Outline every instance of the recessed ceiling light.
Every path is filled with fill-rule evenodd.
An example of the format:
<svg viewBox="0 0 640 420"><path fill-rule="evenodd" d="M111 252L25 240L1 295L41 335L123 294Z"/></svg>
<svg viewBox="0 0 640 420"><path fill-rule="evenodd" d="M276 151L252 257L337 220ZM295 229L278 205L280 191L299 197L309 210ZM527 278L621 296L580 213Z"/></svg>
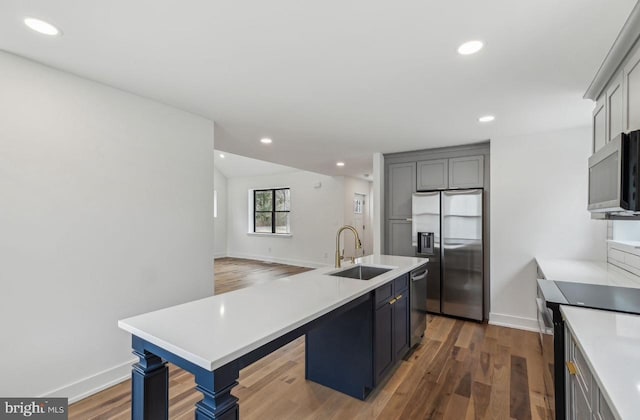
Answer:
<svg viewBox="0 0 640 420"><path fill-rule="evenodd" d="M345 165L345 163L341 161L340 161L336 163L336 166L340 167L344 167Z"/></svg>
<svg viewBox="0 0 640 420"><path fill-rule="evenodd" d="M495 120L495 116L491 115L484 115L486 116L479 117L478 120L479 122L484 123L491 122Z"/></svg>
<svg viewBox="0 0 640 420"><path fill-rule="evenodd" d="M464 43L458 47L458 53L462 55L468 55L476 53L482 49L484 45L482 41L477 40L473 40Z"/></svg>
<svg viewBox="0 0 640 420"><path fill-rule="evenodd" d="M222 153L221 154L220 152L219 157L223 159L225 158L225 155Z"/></svg>
<svg viewBox="0 0 640 420"><path fill-rule="evenodd" d="M268 138L265 137L265 138L260 139L261 143L266 144L270 144L272 143L272 139Z"/></svg>
<svg viewBox="0 0 640 420"><path fill-rule="evenodd" d="M25 25L31 29L39 33L50 36L58 36L62 34L62 32L58 28L51 24L42 20L30 17L26 17L24 20Z"/></svg>

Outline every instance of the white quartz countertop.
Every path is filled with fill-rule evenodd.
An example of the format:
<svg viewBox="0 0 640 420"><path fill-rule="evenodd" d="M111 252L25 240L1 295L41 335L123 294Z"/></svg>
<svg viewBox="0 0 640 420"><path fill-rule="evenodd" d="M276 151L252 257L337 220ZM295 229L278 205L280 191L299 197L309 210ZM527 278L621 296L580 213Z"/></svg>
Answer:
<svg viewBox="0 0 640 420"><path fill-rule="evenodd" d="M545 278L549 280L594 284L624 287L640 288L640 277L605 262L588 260L554 259L540 258L536 258L536 261Z"/></svg>
<svg viewBox="0 0 640 420"><path fill-rule="evenodd" d="M640 316L568 306L560 306L567 325L576 339L576 343L584 355L598 385L610 407L622 419L637 419L640 412Z"/></svg>
<svg viewBox="0 0 640 420"><path fill-rule="evenodd" d="M327 275L338 270L332 267L321 268L289 277L277 279L263 284L222 294L120 320L117 325L122 329L208 370L213 370L329 312L426 263L429 259L381 255L373 255L357 259L355 263L392 268L392 270L367 281Z"/></svg>

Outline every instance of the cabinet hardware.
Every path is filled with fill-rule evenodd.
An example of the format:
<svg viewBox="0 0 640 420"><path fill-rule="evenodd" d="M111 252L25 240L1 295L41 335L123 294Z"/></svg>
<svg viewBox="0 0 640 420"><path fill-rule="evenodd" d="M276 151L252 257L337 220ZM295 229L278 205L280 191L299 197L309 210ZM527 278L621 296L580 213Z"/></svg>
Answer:
<svg viewBox="0 0 640 420"><path fill-rule="evenodd" d="M389 303L391 305L393 305L397 300L397 298L394 298L390 300Z"/></svg>
<svg viewBox="0 0 640 420"><path fill-rule="evenodd" d="M566 361L566 365L570 375L576 375L577 371L576 367L574 363L570 361Z"/></svg>
<svg viewBox="0 0 640 420"><path fill-rule="evenodd" d="M404 296L401 294L399 295L395 298L397 302L399 300Z"/></svg>

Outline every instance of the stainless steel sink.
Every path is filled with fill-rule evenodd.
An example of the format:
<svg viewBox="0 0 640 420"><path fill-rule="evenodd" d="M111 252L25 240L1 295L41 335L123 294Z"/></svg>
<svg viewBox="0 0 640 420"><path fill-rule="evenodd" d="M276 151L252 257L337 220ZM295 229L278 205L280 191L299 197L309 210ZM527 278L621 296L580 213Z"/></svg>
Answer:
<svg viewBox="0 0 640 420"><path fill-rule="evenodd" d="M329 275L363 280L369 280L387 272L393 269L391 268L377 267L362 265L358 265L333 273L329 273Z"/></svg>

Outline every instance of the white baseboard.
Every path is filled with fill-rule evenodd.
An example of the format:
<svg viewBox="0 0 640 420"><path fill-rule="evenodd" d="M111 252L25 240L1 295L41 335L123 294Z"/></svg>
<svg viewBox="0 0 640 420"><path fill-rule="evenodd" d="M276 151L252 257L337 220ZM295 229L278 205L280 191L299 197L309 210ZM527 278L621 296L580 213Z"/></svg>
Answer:
<svg viewBox="0 0 640 420"><path fill-rule="evenodd" d="M100 372L49 392L45 393L40 397L59 397L68 398L70 404L88 397L94 394L124 381L131 378L131 365L136 363L137 359L133 359L109 369Z"/></svg>
<svg viewBox="0 0 640 420"><path fill-rule="evenodd" d="M290 265L311 268L317 268L326 267L328 264L319 263L315 261L299 260L295 259L283 258L262 255L235 253L228 253L228 257L235 258L239 258L255 260Z"/></svg>
<svg viewBox="0 0 640 420"><path fill-rule="evenodd" d="M537 319L533 318L528 318L504 314L495 313L491 312L489 315L489 324L493 325L506 327L524 330L529 331L539 332L539 328L538 326Z"/></svg>

